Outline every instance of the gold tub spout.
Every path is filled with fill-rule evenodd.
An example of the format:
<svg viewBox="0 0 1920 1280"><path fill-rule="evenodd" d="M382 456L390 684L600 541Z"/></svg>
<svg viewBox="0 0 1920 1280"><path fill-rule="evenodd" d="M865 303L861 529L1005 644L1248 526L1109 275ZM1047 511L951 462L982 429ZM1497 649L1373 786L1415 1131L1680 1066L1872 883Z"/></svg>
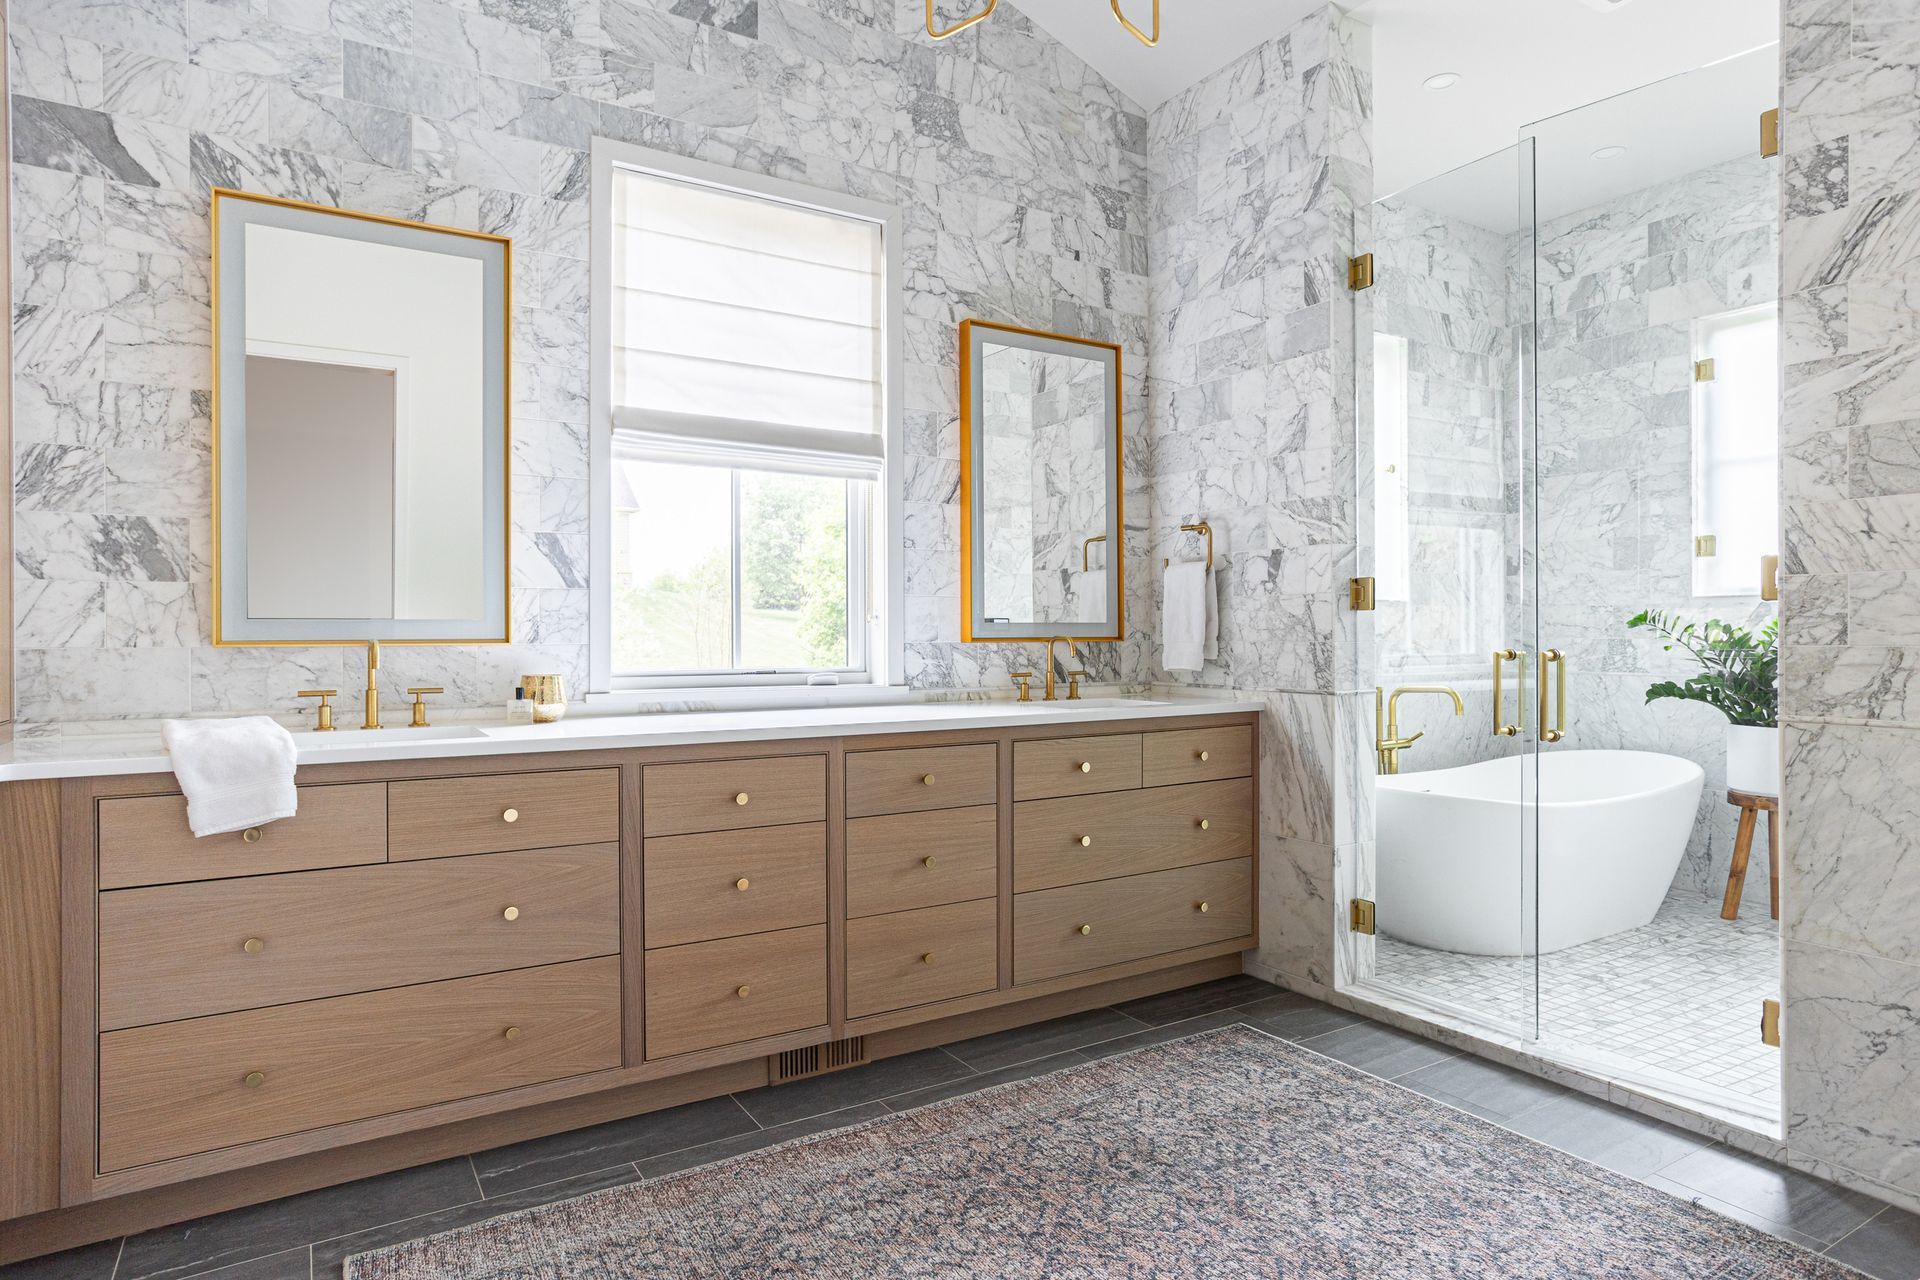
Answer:
<svg viewBox="0 0 1920 1280"><path fill-rule="evenodd" d="M1459 694L1450 687L1435 685L1401 686L1384 698L1384 715L1382 690L1376 686L1376 752L1378 773L1393 775L1399 773L1399 753L1413 744L1425 731L1417 731L1408 737L1401 737L1398 724L1397 705L1402 695L1420 693L1442 694L1452 699L1455 716L1464 715L1464 704Z"/></svg>

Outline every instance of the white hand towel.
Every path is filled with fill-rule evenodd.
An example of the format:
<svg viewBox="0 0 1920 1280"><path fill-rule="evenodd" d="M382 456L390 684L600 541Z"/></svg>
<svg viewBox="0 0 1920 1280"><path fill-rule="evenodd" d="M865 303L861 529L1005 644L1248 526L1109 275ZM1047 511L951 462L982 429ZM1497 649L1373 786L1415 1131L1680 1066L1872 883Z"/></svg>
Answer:
<svg viewBox="0 0 1920 1280"><path fill-rule="evenodd" d="M1217 657L1218 615L1214 573L1201 561L1184 561L1168 565L1165 572L1163 592L1163 666L1169 670L1199 671L1206 659Z"/></svg>
<svg viewBox="0 0 1920 1280"><path fill-rule="evenodd" d="M188 823L196 838L234 831L294 816L298 802L294 781L297 751L289 731L267 716L163 721L162 737L188 804Z"/></svg>

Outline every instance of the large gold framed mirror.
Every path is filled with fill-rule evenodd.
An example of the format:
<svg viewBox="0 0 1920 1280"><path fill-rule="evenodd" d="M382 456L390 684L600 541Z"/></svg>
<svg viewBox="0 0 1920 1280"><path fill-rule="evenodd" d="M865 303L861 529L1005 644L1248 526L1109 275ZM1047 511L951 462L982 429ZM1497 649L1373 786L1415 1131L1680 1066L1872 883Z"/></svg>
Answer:
<svg viewBox="0 0 1920 1280"><path fill-rule="evenodd" d="M1122 639L1124 582L1121 439L1121 350L1116 344L971 319L960 324L962 639L969 641L1043 640L1052 637L1108 641Z"/></svg>
<svg viewBox="0 0 1920 1280"><path fill-rule="evenodd" d="M503 643L509 638L509 417L510 242L507 238L217 188L212 194L214 333L214 501L213 640L218 645L361 643Z"/></svg>

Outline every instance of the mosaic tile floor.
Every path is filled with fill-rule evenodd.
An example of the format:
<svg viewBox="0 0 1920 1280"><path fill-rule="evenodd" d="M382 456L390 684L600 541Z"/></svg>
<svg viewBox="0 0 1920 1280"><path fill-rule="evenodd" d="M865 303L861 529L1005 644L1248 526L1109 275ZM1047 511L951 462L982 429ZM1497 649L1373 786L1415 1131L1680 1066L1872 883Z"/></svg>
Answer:
<svg viewBox="0 0 1920 1280"><path fill-rule="evenodd" d="M1673 1074L1727 1092L1749 1108L1777 1115L1780 1103L1778 1051L1760 1043L1757 1030L1761 1001L1778 996L1779 944L1776 923L1748 908L1736 922L1720 919L1717 902L1677 892L1648 925L1544 956L1540 968L1540 1036L1627 1059L1636 1066ZM1479 1010L1514 1024L1524 1024L1532 978L1530 958L1463 955L1427 949L1382 936L1377 942L1376 980L1432 999Z"/></svg>

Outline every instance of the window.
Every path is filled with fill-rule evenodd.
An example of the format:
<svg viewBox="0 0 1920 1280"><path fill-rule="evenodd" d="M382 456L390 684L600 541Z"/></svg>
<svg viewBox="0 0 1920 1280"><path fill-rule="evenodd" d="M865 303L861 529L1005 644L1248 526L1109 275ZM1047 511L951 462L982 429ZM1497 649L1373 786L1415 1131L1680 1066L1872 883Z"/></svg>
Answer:
<svg viewBox="0 0 1920 1280"><path fill-rule="evenodd" d="M888 603L897 598L898 499L888 472L898 340L890 209L845 197L595 140L595 564L594 675L596 687L887 681L898 670L898 638Z"/></svg>
<svg viewBox="0 0 1920 1280"><path fill-rule="evenodd" d="M1760 588L1760 559L1779 550L1778 489L1778 336L1776 307L1770 304L1698 319L1694 324L1693 471L1693 595L1700 596L1756 595Z"/></svg>

